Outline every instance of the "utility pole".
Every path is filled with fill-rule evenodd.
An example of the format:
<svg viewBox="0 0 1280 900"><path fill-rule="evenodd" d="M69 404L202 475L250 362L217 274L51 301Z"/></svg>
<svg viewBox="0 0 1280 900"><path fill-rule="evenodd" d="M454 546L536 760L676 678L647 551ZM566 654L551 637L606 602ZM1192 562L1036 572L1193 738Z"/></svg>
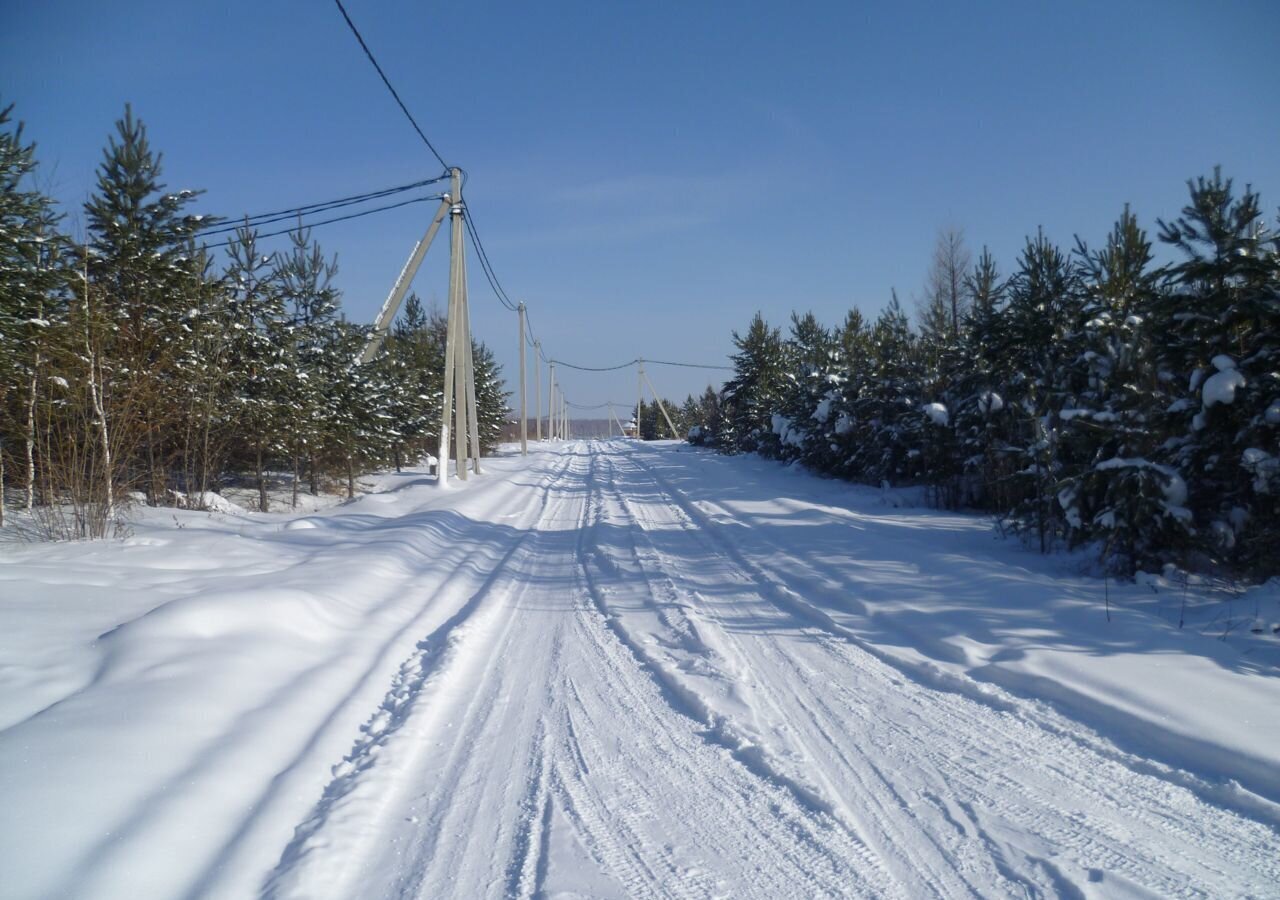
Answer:
<svg viewBox="0 0 1280 900"><path fill-rule="evenodd" d="M612 439L613 412L612 404L608 404L609 417L607 422L608 432L608 438Z"/></svg>
<svg viewBox="0 0 1280 900"><path fill-rule="evenodd" d="M548 440L555 440L554 417L555 375L555 364L553 360L549 364L548 387Z"/></svg>
<svg viewBox="0 0 1280 900"><path fill-rule="evenodd" d="M473 472L478 475L482 474L480 459L481 453L479 439L477 405L475 389L473 346L470 329L469 306L466 289L466 269L464 256L462 260L463 282L462 292L463 300L462 304L465 339L463 360L466 373L466 388L469 442L470 446L470 455L473 460Z"/></svg>
<svg viewBox="0 0 1280 900"><path fill-rule="evenodd" d="M527 407L526 374L525 318L526 310L525 302L521 301L518 306L519 324L519 353L520 375L520 435L522 455L527 455Z"/></svg>
<svg viewBox="0 0 1280 900"><path fill-rule="evenodd" d="M541 409L541 379L539 365L542 355L541 350L540 341L534 340L535 355L534 377L535 389L535 403L534 408L536 427L536 438L539 444L542 440Z"/></svg>
<svg viewBox="0 0 1280 900"><path fill-rule="evenodd" d="M458 405L460 433L465 425L465 396L461 385L457 380L457 339L459 311L462 301L461 281L463 276L460 264L463 236L462 206L460 200L461 172L456 168L451 171L450 207L451 225L451 244L446 342L441 424L437 468L437 484L442 487L448 486L449 445L453 415L454 395L460 396L462 401ZM466 478L465 465L462 458L465 453L459 452L458 477Z"/></svg>
<svg viewBox="0 0 1280 900"><path fill-rule="evenodd" d="M638 369L638 379L637 400L635 422L635 436L637 440L641 439L641 413L643 401L644 373L643 359L637 359Z"/></svg>

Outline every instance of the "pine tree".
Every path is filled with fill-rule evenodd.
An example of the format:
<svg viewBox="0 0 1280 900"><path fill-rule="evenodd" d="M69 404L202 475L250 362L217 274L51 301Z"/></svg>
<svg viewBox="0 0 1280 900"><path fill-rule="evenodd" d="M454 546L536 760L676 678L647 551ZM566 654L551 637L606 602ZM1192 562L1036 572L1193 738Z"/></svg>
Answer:
<svg viewBox="0 0 1280 900"><path fill-rule="evenodd" d="M949 385L950 404L960 463L958 503L990 510L1007 510L1011 504L1007 484L1016 469L1008 452L1012 412L1005 402L1010 374L1002 352L1008 341L1004 333L1005 320L1002 312L1006 289L995 261L986 247L965 280L968 310L962 324L960 351L963 364Z"/></svg>
<svg viewBox="0 0 1280 900"><path fill-rule="evenodd" d="M193 257L192 240L213 220L185 212L200 192L188 190L168 194L161 183L161 156L151 150L145 127L126 104L124 117L116 122L116 135L110 138L98 174L96 192L85 205L89 237L89 288L98 300L104 331L94 339L101 348L104 380L111 386L103 393L104 412L113 425L113 440L117 443L116 462L126 469L144 469L148 501L154 505L165 498L168 455L172 451L174 418L179 404L173 365L187 338L181 321L191 307L191 292L204 276Z"/></svg>
<svg viewBox="0 0 1280 900"><path fill-rule="evenodd" d="M771 424L779 442L779 455L785 459L800 459L810 466L819 467L829 454L825 437L825 419L818 415L819 411L826 414L831 404L821 407L831 387L830 376L837 358L833 336L811 312L803 315L793 314L786 349L789 369L778 411Z"/></svg>
<svg viewBox="0 0 1280 900"><path fill-rule="evenodd" d="M289 388L291 380L287 352L289 329L282 298L274 277L273 257L260 251L255 231L245 227L237 230L228 250L230 261L224 275L225 289L229 296L229 316L234 362L231 368L230 402L241 462L250 466L254 476L260 512L270 511L266 468L272 459L285 456L285 424L289 416Z"/></svg>
<svg viewBox="0 0 1280 900"><path fill-rule="evenodd" d="M12 125L12 106L0 107L0 524L4 523L4 489L7 473L22 469L24 507L33 508L37 479L37 407L60 324L65 322L65 299L60 293L65 281L64 258L65 241L55 232L59 219L49 198L30 185L37 167L34 144L24 144L22 124ZM21 459L20 467L9 462L16 457Z"/></svg>
<svg viewBox="0 0 1280 900"><path fill-rule="evenodd" d="M825 436L830 454L823 468L851 479L863 480L867 477L862 467L859 440L863 400L869 388L871 359L873 352L870 331L860 310L854 309L847 313L845 319L835 336L836 360L830 377L832 385L825 398L831 402L825 409Z"/></svg>
<svg viewBox="0 0 1280 900"><path fill-rule="evenodd" d="M917 481L921 475L924 420L922 414L922 390L917 342L895 291L871 330L871 366L864 398L864 411L860 417L868 447L863 477L874 483L901 484Z"/></svg>
<svg viewBox="0 0 1280 900"><path fill-rule="evenodd" d="M1104 558L1123 558L1128 575L1184 546L1190 514L1185 507L1185 484L1177 471L1154 462L1159 441L1154 425L1157 395L1149 318L1158 293L1158 276L1152 267L1151 245L1127 205L1103 248L1095 252L1079 241L1077 255L1085 269L1087 286L1082 326L1074 337L1074 408L1062 411L1064 442L1071 445L1073 456L1088 463L1061 480L1059 496L1075 544L1086 539L1099 542Z"/></svg>
<svg viewBox="0 0 1280 900"><path fill-rule="evenodd" d="M1216 169L1212 178L1189 183L1190 202L1177 221L1161 224L1160 239L1181 251L1185 259L1168 270L1172 288L1158 309L1161 334L1161 380L1173 402L1167 407L1165 461L1187 475L1191 507L1204 539L1200 547L1215 557L1266 575L1280 571L1280 557L1275 551L1280 533L1280 460L1277 455L1280 427L1280 248L1262 215L1260 197L1248 188L1237 199L1231 182Z"/></svg>
<svg viewBox="0 0 1280 900"><path fill-rule="evenodd" d="M510 420L512 411L509 405L510 393L505 390L505 385L501 377L501 369L492 352L485 344L473 341L473 353L478 429L482 454L489 454L499 441L504 424Z"/></svg>
<svg viewBox="0 0 1280 900"><path fill-rule="evenodd" d="M783 395L786 364L780 330L767 326L761 314L757 312L744 336L733 332L733 341L738 352L733 355L734 377L726 383L723 395L727 425L719 434L720 445L727 453L758 452L776 455L777 437L772 431L771 417L779 407Z"/></svg>
<svg viewBox="0 0 1280 900"><path fill-rule="evenodd" d="M287 428L287 439L293 472L294 507L296 505L301 473L305 462L311 494L319 492L318 456L326 438L325 397L331 390L327 380L341 371L344 362L326 358L337 349L331 331L337 320L339 294L333 282L337 272L337 259L326 259L319 245L312 241L310 229L300 227L289 233L290 250L275 257L273 275L289 318L289 341L286 351L286 365L291 376L286 391L285 402L290 412Z"/></svg>
<svg viewBox="0 0 1280 900"><path fill-rule="evenodd" d="M1050 538L1064 527L1063 511L1057 501L1058 481L1066 475L1059 440L1059 411L1070 404L1066 362L1070 359L1066 338L1077 326L1083 301L1078 266L1040 231L1024 248L1018 270L1010 281L1004 352L1013 369L1008 388L1020 427L1013 440L1023 467L1020 471L1025 492L1013 511L1018 522L1036 531L1042 552L1047 550Z"/></svg>

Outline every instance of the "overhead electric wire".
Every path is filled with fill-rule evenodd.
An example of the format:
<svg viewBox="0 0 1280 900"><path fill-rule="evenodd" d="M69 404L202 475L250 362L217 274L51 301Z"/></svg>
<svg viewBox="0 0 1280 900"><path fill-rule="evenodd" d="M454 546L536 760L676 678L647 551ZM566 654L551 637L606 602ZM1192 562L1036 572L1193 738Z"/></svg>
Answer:
<svg viewBox="0 0 1280 900"><path fill-rule="evenodd" d="M444 169L450 168L443 158L426 136L412 115L387 77L345 9L341 0L334 0L347 24L392 96L419 136Z"/></svg>
<svg viewBox="0 0 1280 900"><path fill-rule="evenodd" d="M464 220L482 265L489 277L496 293L507 308L512 311L516 311L518 307L512 303L499 281L480 238L469 206L466 206Z"/></svg>
<svg viewBox="0 0 1280 900"><path fill-rule="evenodd" d="M721 365L700 364L652 359L644 357L642 362L662 365L701 369L709 369L729 371L733 371L733 367L729 366Z"/></svg>
<svg viewBox="0 0 1280 900"><path fill-rule="evenodd" d="M581 371L594 372L602 372L620 370L634 365L639 361L634 359L618 365L603 367L589 367L576 365L557 359L553 359L548 362L564 367Z"/></svg>
<svg viewBox="0 0 1280 900"><path fill-rule="evenodd" d="M584 411L589 411L601 409L608 407L621 406L629 406L628 404L624 404L611 401L594 405L585 405L572 403L566 400L565 405L573 409Z"/></svg>
<svg viewBox="0 0 1280 900"><path fill-rule="evenodd" d="M512 302L501 287L489 261L470 216L469 208L464 216L465 224L485 276L498 299L507 309L514 312L518 310L518 306Z"/></svg>
<svg viewBox="0 0 1280 900"><path fill-rule="evenodd" d="M237 220L226 219L214 227L201 231L201 235L210 235L235 231L247 226L251 228L284 220L300 215L315 214L383 198L443 181L448 176L439 176L434 178L422 180L406 184L342 198L259 214L242 216Z"/></svg>
<svg viewBox="0 0 1280 900"><path fill-rule="evenodd" d="M418 203L435 200L441 200L443 195L433 195L413 198L396 203L374 208L315 222L304 222L300 227L308 229L315 227L353 219ZM255 234L256 239L267 238L297 231L299 226L262 234ZM207 245L212 248L230 246L237 242L237 237L223 242Z"/></svg>

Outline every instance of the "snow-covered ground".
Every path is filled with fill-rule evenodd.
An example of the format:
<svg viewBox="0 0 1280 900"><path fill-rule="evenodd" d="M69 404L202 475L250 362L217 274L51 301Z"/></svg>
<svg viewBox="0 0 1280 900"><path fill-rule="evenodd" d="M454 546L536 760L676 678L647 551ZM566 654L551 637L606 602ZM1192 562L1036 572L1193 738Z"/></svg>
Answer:
<svg viewBox="0 0 1280 900"><path fill-rule="evenodd" d="M1124 586L1072 574L1072 559L1039 557L995 536L982 518L895 507L882 492L821 480L759 460L718 457L681 444L571 443L486 461L487 474L444 492L422 473L380 476L371 494L332 509L299 515L141 511L125 541L0 548L0 897L635 897L1280 896L1280 668L1280 589L1275 584L1241 595L1149 576Z"/></svg>

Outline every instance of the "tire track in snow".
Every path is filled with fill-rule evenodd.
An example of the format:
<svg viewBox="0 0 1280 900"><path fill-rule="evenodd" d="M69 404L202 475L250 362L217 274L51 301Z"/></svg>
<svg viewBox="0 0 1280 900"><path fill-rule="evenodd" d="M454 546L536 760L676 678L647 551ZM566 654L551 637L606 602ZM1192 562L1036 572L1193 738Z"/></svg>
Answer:
<svg viewBox="0 0 1280 900"><path fill-rule="evenodd" d="M603 521L606 491L609 498L608 509L621 511L625 523L627 506L611 467L602 479L590 477L589 492L597 507L589 525L583 531L583 563L590 599L615 638L651 676L674 711L698 724L702 738L731 755L745 770L775 791L784 790L802 814L791 819L789 825L801 833L823 863L841 868L853 865L856 881L844 886L841 892L857 892L878 896L901 895L876 855L833 812L831 803L803 779L784 771L759 744L747 738L732 722L714 710L679 678L641 640L627 629L608 596L625 582L645 581L645 574L634 539L635 529L623 529L634 538L629 547L631 563L625 571L600 543L597 533ZM645 583L650 607L664 606ZM610 459L597 452L593 454L593 464L602 460L609 467ZM805 863L812 866L818 860L811 857Z"/></svg>
<svg viewBox="0 0 1280 900"><path fill-rule="evenodd" d="M662 503L631 503L620 490L618 499L636 525L636 559L667 602L684 608L689 619L709 619L718 636L714 649L733 658L738 679L747 681L747 706L787 731L778 742L784 747L770 747L770 728L751 727L752 738L783 779L816 783L812 791L823 798L823 803L886 863L905 896L977 896L975 888L951 860L967 851L960 840L945 841L948 834L901 812L905 806L890 778L862 758L854 758L841 747L841 734L832 734L832 723L842 720L817 714L810 699L799 692L782 690L798 679L797 666L768 641L752 641L753 656L716 614L715 605L694 589L680 587L676 582L685 580L649 537L650 531L677 530L696 548L691 555L735 592L738 607L753 601L763 605L750 580L733 567L712 562L723 556L676 506ZM836 773L816 764L824 756L835 757ZM758 665L768 656L769 667Z"/></svg>
<svg viewBox="0 0 1280 900"><path fill-rule="evenodd" d="M264 898L306 896L312 885L322 885L330 892L353 874L392 800L395 772L386 771L392 764L410 770L420 754L411 754L393 764L385 762L385 748L406 727L424 697L436 692L447 692L452 682L465 680L473 663L484 658L472 644L495 640L498 613L512 601L509 590L500 577L504 568L535 532L525 528L458 611L419 643L414 653L402 664L380 707L372 714L344 760L333 767L333 777L308 818L297 826L294 836L262 888ZM456 566L432 596L455 594L467 591L475 576L466 564ZM573 462L567 459L557 470L541 480L539 502L533 515L522 516L532 523L545 515L550 502L550 489ZM317 876L308 870L308 866L322 870ZM335 843L351 845L341 850L335 849ZM426 729L420 726L415 731L420 738Z"/></svg>
<svg viewBox="0 0 1280 900"><path fill-rule="evenodd" d="M953 675L938 683L932 671L905 683L894 676L895 669L910 677L922 674L913 666L900 666L808 602L775 575L746 557L746 548L719 535L719 525L649 467L640 462L649 477L691 521L718 543L719 552L755 579L780 609L836 638L824 638L823 647L836 658L835 672L851 668L860 678L829 678L810 694L822 705L831 694L843 700L839 709L854 709L908 688L930 714L915 716L915 727L933 730L941 747L952 746L958 734L976 738L961 754L918 751L925 746L908 728L880 728L892 739L872 741L872 746L893 746L895 768L904 753L934 779L969 792L971 800L950 805L945 816L964 831L954 812L958 806L1002 873L1036 892L1061 893L1071 881L1049 857L1063 848L1074 849L1089 878L1105 876L1095 862L1165 896L1202 896L1201 884L1227 884L1250 871L1258 886L1275 884L1280 876L1280 842L1272 829L1212 806L1177 782L1126 765L1125 756L1085 729L1063 720L1044 722L1046 711L1006 694L994 697ZM1008 752L990 756L986 768L964 767L969 752L1024 747L1021 757ZM881 682L871 691L850 697L853 684ZM807 558L800 548L773 547L790 559ZM1032 761L1050 761L1041 771ZM938 791L930 793L937 808Z"/></svg>

